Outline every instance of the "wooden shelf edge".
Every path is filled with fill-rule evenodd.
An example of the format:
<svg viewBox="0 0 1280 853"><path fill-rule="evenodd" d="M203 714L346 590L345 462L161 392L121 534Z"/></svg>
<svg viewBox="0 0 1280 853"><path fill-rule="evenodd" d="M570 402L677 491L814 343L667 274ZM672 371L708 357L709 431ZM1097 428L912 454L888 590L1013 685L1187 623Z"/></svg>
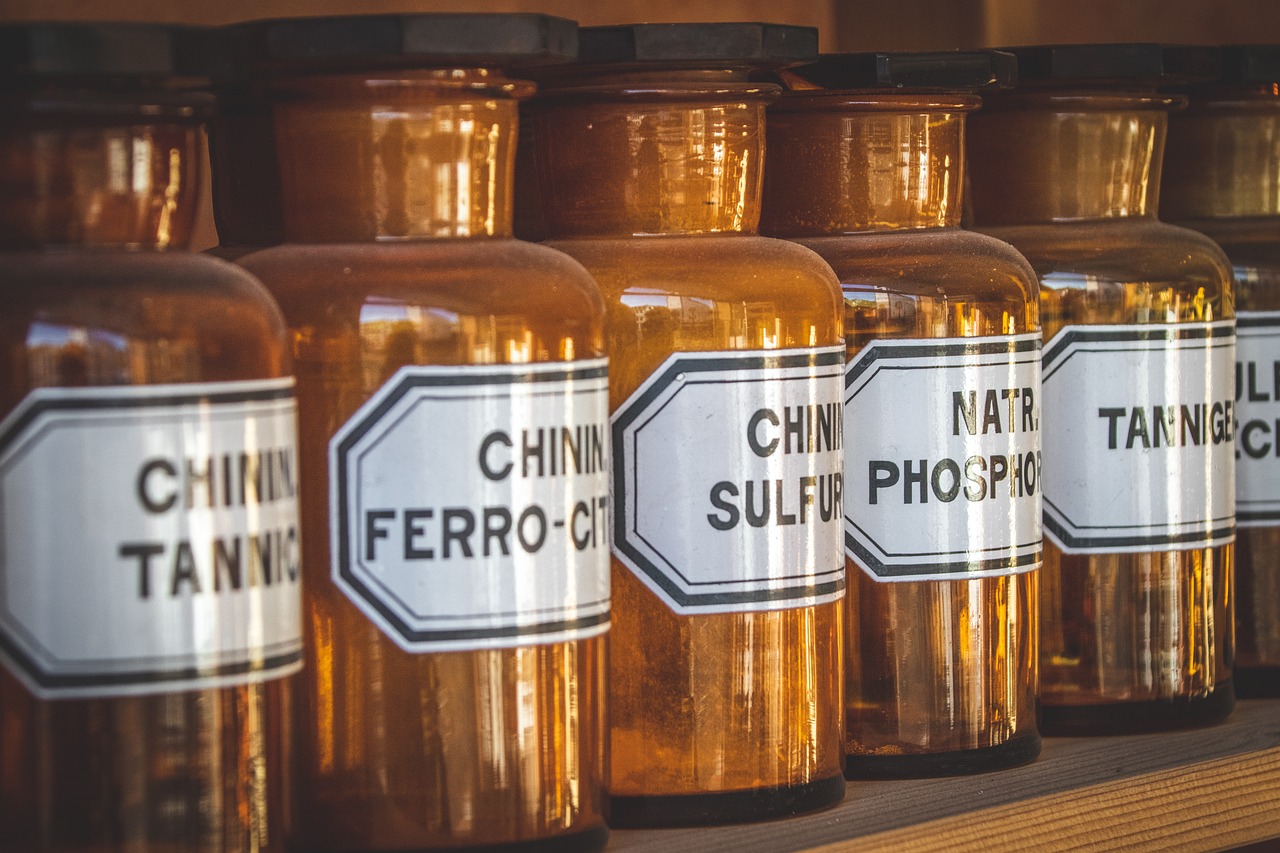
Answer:
<svg viewBox="0 0 1280 853"><path fill-rule="evenodd" d="M697 829L615 831L608 849L612 851L682 851L700 853L755 851L809 851L816 853L886 850L902 851L1099 850L1220 850L1280 836L1280 700L1242 700L1229 720L1215 727L1151 735L1046 739L1041 759L1025 767L974 776L906 781L849 783L845 802L825 812L778 821Z"/></svg>
<svg viewBox="0 0 1280 853"><path fill-rule="evenodd" d="M990 851L1013 850L1064 851L1122 850L1132 851L1219 850L1280 836L1280 747L1091 786L1061 794L1044 796L813 848L810 853L892 851L916 853L923 851Z"/></svg>

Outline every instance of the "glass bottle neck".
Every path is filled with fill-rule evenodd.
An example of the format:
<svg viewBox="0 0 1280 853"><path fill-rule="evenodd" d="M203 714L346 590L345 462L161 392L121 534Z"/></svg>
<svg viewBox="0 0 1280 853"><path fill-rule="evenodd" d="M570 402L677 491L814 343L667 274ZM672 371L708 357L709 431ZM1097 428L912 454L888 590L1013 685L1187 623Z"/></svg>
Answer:
<svg viewBox="0 0 1280 853"><path fill-rule="evenodd" d="M1166 219L1178 221L1218 218L1280 217L1280 89L1271 86L1220 91L1192 97L1189 110L1171 117L1165 161L1165 173L1161 213Z"/></svg>
<svg viewBox="0 0 1280 853"><path fill-rule="evenodd" d="M1062 94L1007 95L973 116L968 131L968 152L971 175L970 200L974 222L978 227L1103 219L1154 217L1158 206L1161 163L1169 110L1183 102L1177 98L1140 95Z"/></svg>
<svg viewBox="0 0 1280 853"><path fill-rule="evenodd" d="M512 194L518 98L531 94L532 85L508 80L482 69L290 78L270 83L280 182L282 231L286 241L312 243L510 236L512 229Z"/></svg>
<svg viewBox="0 0 1280 853"><path fill-rule="evenodd" d="M141 118L132 123L70 115L27 122L21 120L0 126L0 247L15 249L61 246L140 249L186 248L189 244L195 219L201 133L195 123L148 123Z"/></svg>
<svg viewBox="0 0 1280 853"><path fill-rule="evenodd" d="M525 181L547 235L554 237L726 234L756 232L759 223L764 147L764 113L767 102L776 98L778 87L737 82L667 80L663 82L634 81L554 91L530 105L528 167L535 179Z"/></svg>
<svg viewBox="0 0 1280 853"><path fill-rule="evenodd" d="M789 237L832 235L861 232L950 227L960 225L965 115L981 103L976 96L859 95L826 93L788 96L769 110L767 133L769 160L765 178L762 229L767 234Z"/></svg>

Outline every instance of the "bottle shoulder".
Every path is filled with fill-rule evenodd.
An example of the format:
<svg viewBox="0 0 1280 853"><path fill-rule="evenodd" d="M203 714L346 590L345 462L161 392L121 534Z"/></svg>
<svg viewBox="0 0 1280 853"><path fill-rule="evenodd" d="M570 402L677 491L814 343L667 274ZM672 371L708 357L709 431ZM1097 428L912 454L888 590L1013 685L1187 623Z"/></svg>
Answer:
<svg viewBox="0 0 1280 853"><path fill-rule="evenodd" d="M984 233L1009 243L1027 258L1044 285L1049 286L1055 276L1084 276L1098 281L1195 284L1215 293L1229 286L1231 279L1230 263L1220 248L1208 237L1190 229L1150 219L1137 220L1110 220L983 228Z"/></svg>
<svg viewBox="0 0 1280 853"><path fill-rule="evenodd" d="M15 281L19 276L63 289L79 286L89 289L129 286L140 288L150 287L167 292L181 292L189 296L198 296L202 292L225 294L239 293L253 299L265 294L260 283L244 270L221 259L200 253L173 251L138 251L118 249L85 250L51 249L42 251L0 252L0 267L6 271L6 280Z"/></svg>
<svg viewBox="0 0 1280 853"><path fill-rule="evenodd" d="M1238 311L1280 311L1280 217L1239 217L1195 220L1177 223L1207 235L1224 251L1233 268L1236 293L1236 307Z"/></svg>
<svg viewBox="0 0 1280 853"><path fill-rule="evenodd" d="M264 287L249 273L216 259L190 253L96 250L0 253L0 337L6 345L15 381L31 386L54 385L151 384L273 378L290 373L286 328L280 311Z"/></svg>
<svg viewBox="0 0 1280 853"><path fill-rule="evenodd" d="M659 236L551 240L546 244L579 260L596 278L607 298L616 298L620 293L641 290L717 300L746 301L784 297L804 299L839 300L838 280L830 267L816 252L790 241L752 235Z"/></svg>
<svg viewBox="0 0 1280 853"><path fill-rule="evenodd" d="M603 300L589 272L570 256L541 245L516 239L415 241L348 244L281 244L240 256L235 262L260 278L289 314L301 305L338 305L375 299L428 307L439 307L471 314L504 315L519 314L522 305L531 310L554 310L603 315Z"/></svg>
<svg viewBox="0 0 1280 853"><path fill-rule="evenodd" d="M117 315L121 321L144 322L147 316L138 300L146 300L147 305L186 306L192 314L216 307L235 309L237 314L258 316L263 327L282 333L283 325L279 309L264 286L247 271L219 259L195 253L114 251L56 252L0 253L0 278L7 286L0 288L0 304L26 307L47 316L51 311L67 317L78 311L88 314Z"/></svg>
<svg viewBox="0 0 1280 853"><path fill-rule="evenodd" d="M798 243L815 251L833 267L846 294L870 290L887 294L926 295L932 298L975 300L1019 300L1030 302L1037 298L1038 287L1035 273L1025 258L1007 243L984 234L958 229L929 229L923 230L870 233L796 239Z"/></svg>
<svg viewBox="0 0 1280 853"><path fill-rule="evenodd" d="M1175 223L1206 235L1222 248L1234 266L1267 268L1280 272L1280 217L1258 217L1254 218L1228 218L1195 220Z"/></svg>
<svg viewBox="0 0 1280 853"><path fill-rule="evenodd" d="M1041 282L1040 316L1046 339L1053 337L1063 325L1178 323L1228 320L1236 314L1236 289L1229 259L1215 243L1203 234L1152 219L1078 222L985 229L987 233L1010 242L1029 259Z"/></svg>
<svg viewBox="0 0 1280 853"><path fill-rule="evenodd" d="M514 361L561 361L597 357L602 351L605 303L589 273L572 258L542 246L510 238L457 240L414 240L343 244L283 244L242 256L237 262L259 277L279 302L293 335L300 376L313 367L336 377L370 364L379 366L370 374L384 378L400 366L412 364L475 364Z"/></svg>

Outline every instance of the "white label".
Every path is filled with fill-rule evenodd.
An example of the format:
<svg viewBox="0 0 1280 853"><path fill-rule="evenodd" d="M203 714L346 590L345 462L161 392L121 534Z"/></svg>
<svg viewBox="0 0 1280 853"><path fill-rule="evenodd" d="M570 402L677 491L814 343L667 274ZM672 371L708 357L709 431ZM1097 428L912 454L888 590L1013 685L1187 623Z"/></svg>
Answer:
<svg viewBox="0 0 1280 853"><path fill-rule="evenodd" d="M880 581L970 578L1010 574L1037 568L1041 556L1040 442L1040 334L1012 336L871 342L847 364L845 396L845 541L848 555L870 576Z"/></svg>
<svg viewBox="0 0 1280 853"><path fill-rule="evenodd" d="M677 613L746 612L809 606L842 597L845 581L841 540L843 347L776 351L678 353L669 357L614 414L614 550L618 558Z"/></svg>
<svg viewBox="0 0 1280 853"><path fill-rule="evenodd" d="M1046 344L1043 357L1044 473L1045 534L1068 553L1135 552L1198 548L1234 540L1234 496L1233 371L1235 355L1235 321L1207 324L1091 325L1065 327Z"/></svg>
<svg viewBox="0 0 1280 853"><path fill-rule="evenodd" d="M163 693L241 683L283 676L301 667L299 547L296 501L298 475L293 379L110 388L43 388L32 392L0 425L0 644L7 662L33 692L47 698Z"/></svg>
<svg viewBox="0 0 1280 853"><path fill-rule="evenodd" d="M1280 312L1242 312L1237 312L1236 402L1237 524L1242 527L1280 525Z"/></svg>
<svg viewBox="0 0 1280 853"><path fill-rule="evenodd" d="M413 366L402 368L360 408L330 441L332 579L361 611L405 651L420 652L501 648L586 638L604 633L609 623L607 362L603 359L578 362L495 366Z"/></svg>

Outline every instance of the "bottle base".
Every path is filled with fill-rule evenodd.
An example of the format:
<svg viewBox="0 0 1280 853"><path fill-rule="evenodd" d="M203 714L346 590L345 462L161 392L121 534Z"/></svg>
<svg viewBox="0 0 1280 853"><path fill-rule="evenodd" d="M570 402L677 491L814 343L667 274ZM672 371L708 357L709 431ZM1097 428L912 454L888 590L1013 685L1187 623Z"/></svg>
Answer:
<svg viewBox="0 0 1280 853"><path fill-rule="evenodd" d="M1099 736L1137 734L1193 728L1215 724L1229 716L1235 705L1235 693L1232 681L1228 680L1217 685L1212 693L1205 697L1190 699L1179 699L1088 705L1042 705L1040 731L1047 736Z"/></svg>
<svg viewBox="0 0 1280 853"><path fill-rule="evenodd" d="M845 796L845 780L843 774L798 786L787 786L718 793L662 796L611 796L610 826L617 828L708 826L712 825L753 822L796 815L826 808L839 803Z"/></svg>
<svg viewBox="0 0 1280 853"><path fill-rule="evenodd" d="M381 853L410 853L414 851L434 851L438 853L598 853L604 849L608 840L609 831L606 826L597 826L586 830L532 840L493 844L435 846L429 845L399 848L365 847L346 844L337 847L321 846L312 846L302 843L291 842L285 846L290 853L332 853L356 850L377 851Z"/></svg>
<svg viewBox="0 0 1280 853"><path fill-rule="evenodd" d="M884 780L944 777L976 774L1022 766L1035 760L1040 755L1042 742L1038 733L1028 736L1019 736L996 746L934 753L886 755L846 755L845 777L850 780Z"/></svg>
<svg viewBox="0 0 1280 853"><path fill-rule="evenodd" d="M1232 674L1237 698L1269 698L1280 697L1280 666L1237 667Z"/></svg>

